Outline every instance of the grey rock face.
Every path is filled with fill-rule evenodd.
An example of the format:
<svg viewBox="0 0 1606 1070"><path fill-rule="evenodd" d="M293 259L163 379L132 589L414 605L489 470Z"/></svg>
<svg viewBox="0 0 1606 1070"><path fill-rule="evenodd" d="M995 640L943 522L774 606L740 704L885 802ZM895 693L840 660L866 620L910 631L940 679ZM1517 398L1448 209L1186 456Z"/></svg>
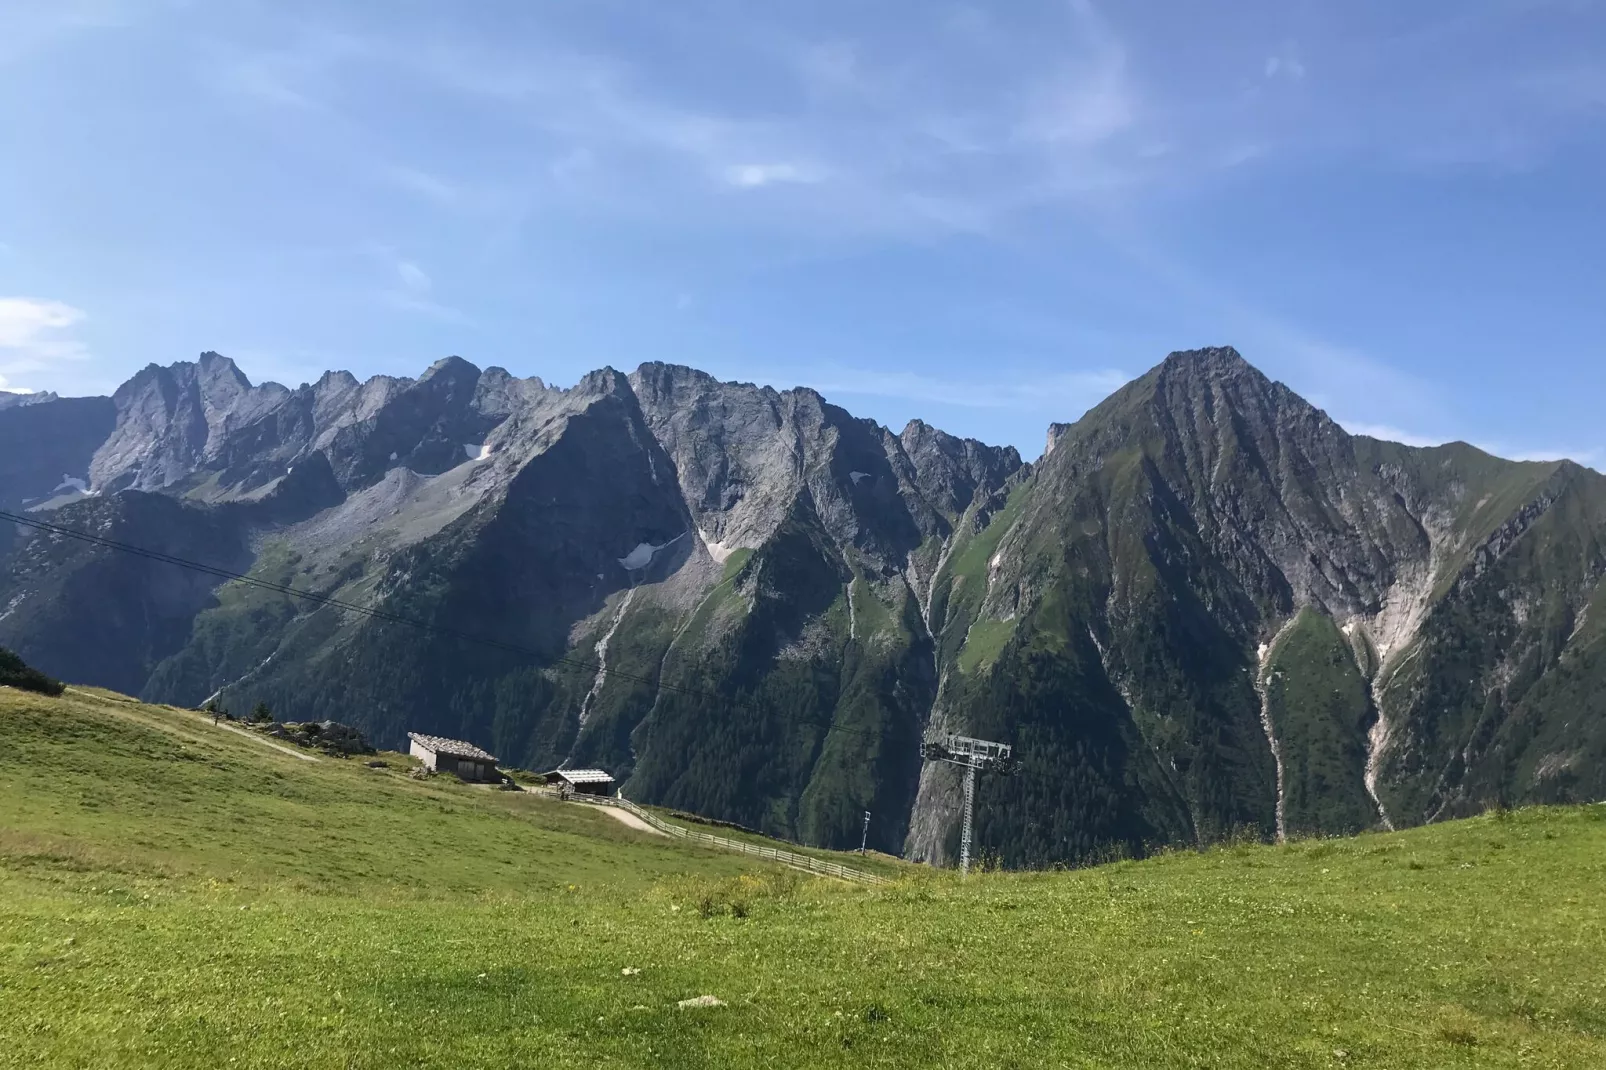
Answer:
<svg viewBox="0 0 1606 1070"><path fill-rule="evenodd" d="M23 393L0 390L0 411L56 401L60 399L54 392L43 392Z"/></svg>
<svg viewBox="0 0 1606 1070"><path fill-rule="evenodd" d="M39 506L60 496L73 496L88 487L91 457L112 432L116 416L113 402L107 398L61 399L28 395L42 400L0 409L0 507L11 511ZM9 533L0 532L0 546L10 542Z"/></svg>
<svg viewBox="0 0 1606 1070"><path fill-rule="evenodd" d="M869 421L859 421L806 388L780 392L747 384L723 383L690 368L647 363L629 378L649 428L671 457L698 532L717 556L764 544L805 495L837 544L862 551L892 573L924 538L943 535L981 488L1001 485L1021 464L1015 451L958 439L915 421L898 437Z"/></svg>

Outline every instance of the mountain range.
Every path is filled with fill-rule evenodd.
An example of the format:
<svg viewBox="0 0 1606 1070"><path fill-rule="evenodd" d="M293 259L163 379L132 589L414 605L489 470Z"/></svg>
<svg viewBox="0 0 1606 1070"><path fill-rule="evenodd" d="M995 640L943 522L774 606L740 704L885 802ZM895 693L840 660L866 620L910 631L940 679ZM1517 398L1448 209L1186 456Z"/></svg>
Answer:
<svg viewBox="0 0 1606 1070"><path fill-rule="evenodd" d="M0 509L368 609L366 614L12 524L0 531L0 642L49 675L181 705L270 706L284 720L339 719L394 747L409 730L472 739L522 767L603 765L634 800L686 809L813 844L856 847L866 809L872 846L939 864L955 856L961 785L954 767L921 761L920 740L947 731L1011 742L1019 772L981 781L976 842L1007 866L1043 866L1247 835L1269 838L1420 824L1496 806L1606 798L1606 477L1571 462L1507 462L1460 443L1421 449L1354 435L1226 347L1176 353L1071 424L1053 424L1038 462L913 421L900 432L855 417L808 389L777 391L666 364L593 372L566 390L447 357L415 379L330 374L297 388L252 383L222 355L141 370L110 398L39 398L0 406Z"/></svg>

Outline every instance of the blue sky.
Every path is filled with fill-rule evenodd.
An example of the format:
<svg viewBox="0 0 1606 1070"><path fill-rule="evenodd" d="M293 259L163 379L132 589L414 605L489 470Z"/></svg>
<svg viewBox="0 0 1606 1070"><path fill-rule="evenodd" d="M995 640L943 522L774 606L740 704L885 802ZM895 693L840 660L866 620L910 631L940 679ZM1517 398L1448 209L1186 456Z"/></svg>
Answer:
<svg viewBox="0 0 1606 1070"><path fill-rule="evenodd" d="M1509 455L1606 459L1606 7L1593 0L1063 0L996 3L684 0L417 3L199 0L0 0L0 387L106 393L140 366L224 351L257 380L308 381L327 368L412 375L449 352L566 386L590 368L661 360L696 365L725 378L814 386L851 410L899 426L912 417L1038 455L1048 422L1070 419L1174 349L1227 343L1355 429L1421 443L1461 438Z"/></svg>

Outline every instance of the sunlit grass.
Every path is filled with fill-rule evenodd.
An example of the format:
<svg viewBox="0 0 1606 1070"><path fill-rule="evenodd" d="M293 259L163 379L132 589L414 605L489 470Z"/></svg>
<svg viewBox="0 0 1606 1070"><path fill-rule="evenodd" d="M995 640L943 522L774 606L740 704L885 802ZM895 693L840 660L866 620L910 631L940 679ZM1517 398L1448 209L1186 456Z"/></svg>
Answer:
<svg viewBox="0 0 1606 1070"><path fill-rule="evenodd" d="M1402 833L1185 852L1069 873L989 874L965 882L924 870L885 890L843 885L635 833L596 811L522 795L419 782L356 762L300 763L187 714L74 693L55 701L0 690L0 1065L89 1066L701 1066L1584 1067L1606 1065L1606 807L1522 811ZM680 1010L679 1000L716 995L725 1007Z"/></svg>

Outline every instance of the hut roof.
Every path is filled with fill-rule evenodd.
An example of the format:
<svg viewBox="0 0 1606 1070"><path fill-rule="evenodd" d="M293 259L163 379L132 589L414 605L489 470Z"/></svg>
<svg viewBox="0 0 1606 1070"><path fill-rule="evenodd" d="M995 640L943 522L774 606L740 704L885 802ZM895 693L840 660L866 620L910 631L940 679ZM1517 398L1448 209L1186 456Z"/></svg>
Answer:
<svg viewBox="0 0 1606 1070"><path fill-rule="evenodd" d="M495 763L497 760L494 755L468 742L418 733L409 732L408 739L438 754L445 754L455 757Z"/></svg>
<svg viewBox="0 0 1606 1070"><path fill-rule="evenodd" d="M545 778L549 783L555 779L563 779L572 784L605 783L611 783L615 780L611 775L600 769L559 769L547 774Z"/></svg>

